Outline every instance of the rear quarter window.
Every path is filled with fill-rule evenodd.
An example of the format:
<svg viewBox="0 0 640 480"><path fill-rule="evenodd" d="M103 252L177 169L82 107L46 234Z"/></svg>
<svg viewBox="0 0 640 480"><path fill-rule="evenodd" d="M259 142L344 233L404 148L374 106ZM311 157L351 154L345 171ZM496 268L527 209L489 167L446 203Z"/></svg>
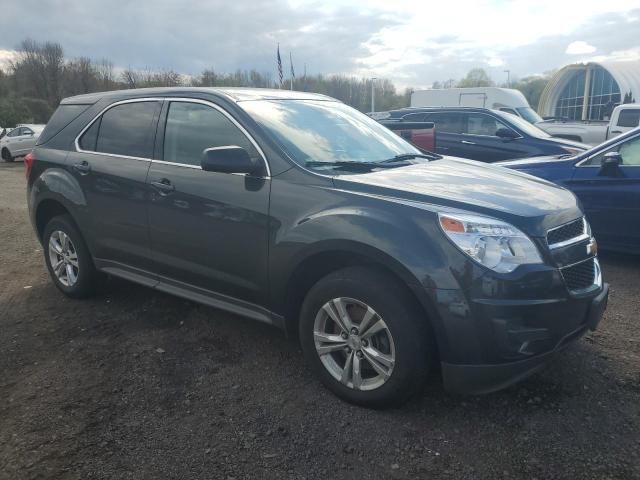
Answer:
<svg viewBox="0 0 640 480"><path fill-rule="evenodd" d="M74 120L91 105L85 104L73 104L65 105L63 104L58 107L50 119L45 128L39 137L36 145L41 145L45 143L56 135Z"/></svg>

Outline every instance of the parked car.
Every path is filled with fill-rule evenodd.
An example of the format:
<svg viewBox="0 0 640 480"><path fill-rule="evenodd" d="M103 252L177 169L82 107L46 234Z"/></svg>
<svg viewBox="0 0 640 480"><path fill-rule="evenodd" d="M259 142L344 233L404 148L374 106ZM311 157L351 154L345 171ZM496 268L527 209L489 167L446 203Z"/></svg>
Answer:
<svg viewBox="0 0 640 480"><path fill-rule="evenodd" d="M528 122L534 124L543 120L530 106L523 94L519 90L494 87L475 87L471 88L455 88L419 90L412 92L410 107L477 107L497 110L512 114L522 118Z"/></svg>
<svg viewBox="0 0 640 480"><path fill-rule="evenodd" d="M597 147L575 156L547 157L521 160L501 163L501 165L552 181L573 191L581 201L594 233L602 249L640 254L640 128L608 141Z"/></svg>
<svg viewBox="0 0 640 480"><path fill-rule="evenodd" d="M545 155L576 153L586 150L588 146L567 140L555 138L520 118L510 114L489 109L460 107L458 108L407 108L376 114L375 119L388 121L395 120L417 122L433 122L436 127L437 138L436 153L487 162Z"/></svg>
<svg viewBox="0 0 640 480"><path fill-rule="evenodd" d="M19 125L7 133L4 137L0 138L0 155L5 162L13 162L16 157L24 156L30 152L35 145L38 138L44 127L43 125Z"/></svg>
<svg viewBox="0 0 640 480"><path fill-rule="evenodd" d="M597 145L608 139L613 138L637 127L640 125L640 104L622 104L613 109L610 120L598 121L569 121L565 119L552 118L536 124L540 128L555 137L564 138L592 145Z"/></svg>
<svg viewBox="0 0 640 480"><path fill-rule="evenodd" d="M307 93L258 89L158 88L85 95L64 99L25 162L29 211L53 284L69 297L85 297L94 290L98 270L197 302L275 325L298 337L308 364L324 384L341 398L361 405L378 406L401 401L423 384L429 372L440 366L446 387L452 391L480 393L502 388L537 370L552 354L597 326L607 302L608 286L603 284L594 242L575 196L559 186L499 167L445 157L435 161L372 119L329 97Z"/></svg>
<svg viewBox="0 0 640 480"><path fill-rule="evenodd" d="M415 146L425 151L435 152L436 148L436 138L435 125L430 122L406 122L391 120L381 120L380 123Z"/></svg>

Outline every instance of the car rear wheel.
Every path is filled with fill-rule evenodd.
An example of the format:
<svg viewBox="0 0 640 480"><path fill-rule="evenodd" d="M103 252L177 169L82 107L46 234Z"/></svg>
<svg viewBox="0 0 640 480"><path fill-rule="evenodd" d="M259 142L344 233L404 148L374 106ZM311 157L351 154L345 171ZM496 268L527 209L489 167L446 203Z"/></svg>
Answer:
<svg viewBox="0 0 640 480"><path fill-rule="evenodd" d="M300 322L300 340L307 362L323 384L341 398L349 402L370 407L381 407L401 403L425 384L435 351L429 328L407 289L392 277L372 269L353 267L332 273L318 282L309 292L303 304Z"/></svg>
<svg viewBox="0 0 640 480"><path fill-rule="evenodd" d="M82 236L69 215L63 215L52 218L45 228L43 239L45 261L51 277L56 287L69 297L82 298L89 296L94 292L96 281L96 272L89 252Z"/></svg>
<svg viewBox="0 0 640 480"><path fill-rule="evenodd" d="M10 152L7 148L3 148L2 151L1 155L3 160L6 162L12 162L14 161L14 157L12 156Z"/></svg>

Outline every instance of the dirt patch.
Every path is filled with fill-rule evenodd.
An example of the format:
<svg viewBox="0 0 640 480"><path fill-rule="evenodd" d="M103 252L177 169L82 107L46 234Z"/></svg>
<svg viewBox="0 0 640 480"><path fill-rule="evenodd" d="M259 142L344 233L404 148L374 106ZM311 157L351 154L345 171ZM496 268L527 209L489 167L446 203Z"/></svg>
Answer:
<svg viewBox="0 0 640 480"><path fill-rule="evenodd" d="M526 479L640 479L640 259L609 255L602 258L605 277L612 287L610 305L599 331L591 334L553 360L545 370L511 389L487 396L461 397L445 394L438 384L431 385L424 395L398 410L372 411L345 404L323 389L304 368L301 353L276 329L114 279L107 280L97 297L83 302L66 299L51 284L27 216L22 164L0 164L0 441L0 479L256 479L377 478Z"/></svg>

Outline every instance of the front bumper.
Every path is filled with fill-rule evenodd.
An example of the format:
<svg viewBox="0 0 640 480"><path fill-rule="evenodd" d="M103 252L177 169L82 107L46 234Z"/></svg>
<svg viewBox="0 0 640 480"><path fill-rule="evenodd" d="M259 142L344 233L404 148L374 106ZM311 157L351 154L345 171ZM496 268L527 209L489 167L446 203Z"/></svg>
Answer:
<svg viewBox="0 0 640 480"><path fill-rule="evenodd" d="M442 362L442 373L445 389L452 392L468 394L482 394L499 390L519 381L542 368L549 358L583 335L589 330L596 330L608 303L609 286L605 283L597 295L573 300L562 306L552 303L528 302L524 304L492 305L485 312L490 316L485 319L491 322L494 341L491 350L497 351L502 359L511 355L513 359L490 364L477 363L465 364ZM543 321L534 327L521 322L503 320L509 315L516 313L521 317L535 315L551 315L547 322ZM551 327L557 322L571 326L571 330L558 336L559 330L555 330ZM567 318L572 313L575 318Z"/></svg>

